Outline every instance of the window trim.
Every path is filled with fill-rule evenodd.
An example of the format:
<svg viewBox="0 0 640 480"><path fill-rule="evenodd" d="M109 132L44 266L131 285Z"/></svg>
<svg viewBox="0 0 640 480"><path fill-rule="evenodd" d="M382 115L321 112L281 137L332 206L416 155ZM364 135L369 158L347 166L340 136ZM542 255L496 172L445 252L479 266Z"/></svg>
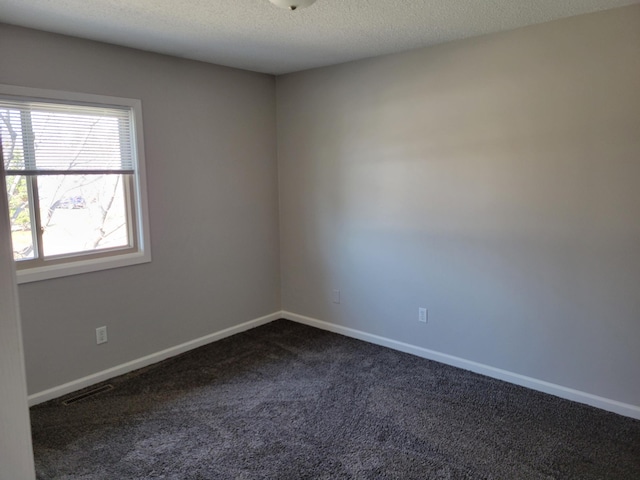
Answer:
<svg viewBox="0 0 640 480"><path fill-rule="evenodd" d="M132 220L135 224L133 229L137 246L137 251L119 254L115 251L103 256L98 252L70 256L68 261L60 263L60 258L53 259L55 263L24 268L17 270L17 280L20 284L134 265L151 262L149 217L148 210L142 115L142 102L137 99L45 89L0 84L0 94L6 96L25 97L45 101L62 101L72 104L90 104L131 108L133 117L135 161L135 172L132 179L135 189L132 193L134 210ZM2 161L0 168L5 168Z"/></svg>

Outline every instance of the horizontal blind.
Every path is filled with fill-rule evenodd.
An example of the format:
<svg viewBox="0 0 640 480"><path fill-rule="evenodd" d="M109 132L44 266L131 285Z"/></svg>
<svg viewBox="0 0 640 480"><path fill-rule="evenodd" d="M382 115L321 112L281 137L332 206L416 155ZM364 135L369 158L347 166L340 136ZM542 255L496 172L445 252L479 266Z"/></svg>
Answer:
<svg viewBox="0 0 640 480"><path fill-rule="evenodd" d="M0 97L0 134L2 141L4 166L7 174L20 175L34 174L39 175L128 173L133 173L135 166L132 110L128 107L100 106L55 103Z"/></svg>

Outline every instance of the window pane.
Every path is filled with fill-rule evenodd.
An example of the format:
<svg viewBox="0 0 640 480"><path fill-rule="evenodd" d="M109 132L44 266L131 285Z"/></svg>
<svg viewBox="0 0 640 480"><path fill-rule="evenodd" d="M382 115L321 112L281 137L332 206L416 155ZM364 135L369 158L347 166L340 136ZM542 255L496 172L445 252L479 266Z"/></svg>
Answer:
<svg viewBox="0 0 640 480"><path fill-rule="evenodd" d="M58 175L38 177L38 194L43 235L42 243L44 256L60 255L98 250L107 248L126 247L130 245L125 190L124 185L127 175L108 174L106 175Z"/></svg>
<svg viewBox="0 0 640 480"><path fill-rule="evenodd" d="M26 177L22 176L8 176L6 179L9 208L14 256L14 260L35 259L35 252L32 225L31 211L29 202L28 189Z"/></svg>
<svg viewBox="0 0 640 480"><path fill-rule="evenodd" d="M25 169L25 157L23 149L24 141L22 134L22 119L20 111L15 109L0 108L0 137L2 141L2 145L4 161L4 166L6 170L17 169Z"/></svg>

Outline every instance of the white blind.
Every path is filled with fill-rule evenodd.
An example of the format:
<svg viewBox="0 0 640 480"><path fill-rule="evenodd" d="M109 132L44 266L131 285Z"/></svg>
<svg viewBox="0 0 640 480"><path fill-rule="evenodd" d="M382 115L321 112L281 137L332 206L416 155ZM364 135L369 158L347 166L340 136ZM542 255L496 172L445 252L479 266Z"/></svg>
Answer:
<svg viewBox="0 0 640 480"><path fill-rule="evenodd" d="M132 173L135 167L133 127L133 117L131 109L127 107L95 106L55 103L0 97L0 128L4 166L7 174L19 175Z"/></svg>

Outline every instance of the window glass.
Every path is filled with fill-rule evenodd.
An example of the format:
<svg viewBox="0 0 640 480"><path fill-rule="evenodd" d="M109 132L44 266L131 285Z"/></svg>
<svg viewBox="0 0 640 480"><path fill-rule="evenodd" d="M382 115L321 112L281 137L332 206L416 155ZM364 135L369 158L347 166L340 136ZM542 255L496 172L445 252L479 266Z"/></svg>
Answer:
<svg viewBox="0 0 640 480"><path fill-rule="evenodd" d="M38 177L38 193L41 224L43 231L42 239L44 256L62 255L118 247L126 247L130 245L125 191L123 187L123 175L54 175Z"/></svg>
<svg viewBox="0 0 640 480"><path fill-rule="evenodd" d="M9 213L13 246L14 258L15 260L33 259L35 254L34 249L34 242L31 217L31 211L28 194L26 176L17 175L6 178L9 207Z"/></svg>

